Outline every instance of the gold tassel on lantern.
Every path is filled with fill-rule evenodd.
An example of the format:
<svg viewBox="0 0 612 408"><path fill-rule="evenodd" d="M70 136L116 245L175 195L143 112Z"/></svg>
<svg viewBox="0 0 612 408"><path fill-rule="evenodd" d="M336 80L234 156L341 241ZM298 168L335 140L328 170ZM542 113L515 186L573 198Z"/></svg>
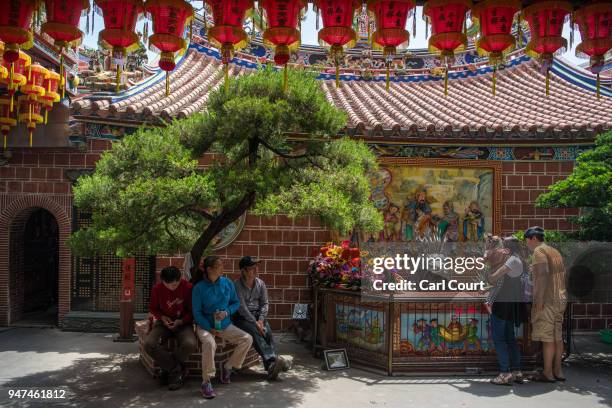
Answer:
<svg viewBox="0 0 612 408"><path fill-rule="evenodd" d="M9 81L8 88L10 90L12 90L14 85L13 83L14 75L14 64L15 63L11 62L10 67ZM10 102L10 111L12 114L14 107L14 93L11 93Z"/></svg>
<svg viewBox="0 0 612 408"><path fill-rule="evenodd" d="M448 83L449 77L448 79L449 70L448 65L445 70L444 83L444 95L447 96L448 96Z"/></svg>
<svg viewBox="0 0 612 408"><path fill-rule="evenodd" d="M224 83L225 91L228 92L229 92L229 64L225 64L224 67Z"/></svg>
<svg viewBox="0 0 612 408"><path fill-rule="evenodd" d="M121 67L118 63L116 66L117 71L116 74L116 93L119 93L120 89L121 71Z"/></svg>
<svg viewBox="0 0 612 408"><path fill-rule="evenodd" d="M170 84L169 75L169 71L166 71L165 80L165 86L166 96L169 96L170 94Z"/></svg>
<svg viewBox="0 0 612 408"><path fill-rule="evenodd" d="M496 74L497 70L497 67L493 67L492 84L492 94L495 98L496 94L496 88L497 78Z"/></svg>
<svg viewBox="0 0 612 408"><path fill-rule="evenodd" d="M519 13L518 17L517 30L518 44L519 48L523 46L523 42L522 23L522 13Z"/></svg>
<svg viewBox="0 0 612 408"><path fill-rule="evenodd" d="M65 86L64 71L64 67L63 60L64 62L63 53L63 48L60 48L60 80L61 94L61 98L64 99L65 95Z"/></svg>
<svg viewBox="0 0 612 408"><path fill-rule="evenodd" d="M340 74L340 69L338 61L336 59L335 68L335 80L336 88L340 88L340 78L339 80Z"/></svg>
<svg viewBox="0 0 612 408"><path fill-rule="evenodd" d="M283 88L284 92L287 92L288 88L288 69L287 64L284 65L283 74Z"/></svg>
<svg viewBox="0 0 612 408"><path fill-rule="evenodd" d="M386 91L389 91L390 87L390 64L391 63L387 62L386 67Z"/></svg>

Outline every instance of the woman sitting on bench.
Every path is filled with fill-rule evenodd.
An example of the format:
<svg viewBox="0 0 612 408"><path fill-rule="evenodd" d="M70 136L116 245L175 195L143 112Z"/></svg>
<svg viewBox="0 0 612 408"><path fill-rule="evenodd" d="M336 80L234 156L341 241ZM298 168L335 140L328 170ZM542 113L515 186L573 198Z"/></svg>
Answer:
<svg viewBox="0 0 612 408"><path fill-rule="evenodd" d="M231 323L230 316L236 312L240 305L233 282L227 278L223 276L223 262L218 256L209 256L204 259L202 268L196 269L193 279L194 286L192 295L193 307L193 315L197 325L196 333L202 345L202 381L201 390L203 397L208 399L216 397L210 379L215 376L215 355L216 345L215 336L236 346L228 361L222 365L219 377L220 382L224 384L230 384L231 369L240 369L250 348L253 341L251 335L238 328Z"/></svg>

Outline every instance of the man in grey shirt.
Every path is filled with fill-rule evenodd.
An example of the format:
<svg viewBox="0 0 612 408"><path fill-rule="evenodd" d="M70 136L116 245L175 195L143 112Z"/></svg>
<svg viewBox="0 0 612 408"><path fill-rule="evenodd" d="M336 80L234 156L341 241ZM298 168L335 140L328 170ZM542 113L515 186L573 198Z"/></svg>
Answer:
<svg viewBox="0 0 612 408"><path fill-rule="evenodd" d="M240 307L234 318L234 325L253 336L253 345L262 358L268 374L268 379L276 379L281 370L286 371L288 367L286 361L277 355L271 330L267 320L269 305L267 290L265 283L257 277L259 262L249 256L245 256L240 260L239 265L241 276L235 283L236 292L240 301Z"/></svg>

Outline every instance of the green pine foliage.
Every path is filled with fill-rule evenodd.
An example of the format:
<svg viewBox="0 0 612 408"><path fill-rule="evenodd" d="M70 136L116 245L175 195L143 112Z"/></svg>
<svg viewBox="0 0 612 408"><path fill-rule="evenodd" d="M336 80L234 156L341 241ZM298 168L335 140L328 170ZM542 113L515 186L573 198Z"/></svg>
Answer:
<svg viewBox="0 0 612 408"><path fill-rule="evenodd" d="M286 214L291 217L315 216L330 228L344 232L357 228L369 231L382 229L382 218L370 201L369 173L377 168L376 157L363 142L337 136L346 124L345 114L329 103L312 74L290 70L288 91L283 90L282 74L266 68L230 81L228 90L222 87L211 94L206 111L158 128L143 128L113 144L113 149L103 154L93 174L80 178L74 190L75 206L92 214L92 226L75 232L68 242L75 255L86 256L108 252L127 257L143 250L150 254L190 251L197 262L216 235L248 210L259 215ZM202 156L215 157L205 169L197 164Z"/></svg>
<svg viewBox="0 0 612 408"><path fill-rule="evenodd" d="M612 131L598 136L595 148L583 153L578 157L572 173L569 177L550 186L548 192L539 196L536 204L541 207L570 208L580 208L580 215L571 219L581 228L576 232L575 237L581 240L593 240L610 242L612 238Z"/></svg>

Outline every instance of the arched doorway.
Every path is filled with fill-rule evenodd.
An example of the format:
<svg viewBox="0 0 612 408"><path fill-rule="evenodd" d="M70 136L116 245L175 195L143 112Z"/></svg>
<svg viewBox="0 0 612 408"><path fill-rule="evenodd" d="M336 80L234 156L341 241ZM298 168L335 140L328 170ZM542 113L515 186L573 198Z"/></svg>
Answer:
<svg viewBox="0 0 612 408"><path fill-rule="evenodd" d="M10 251L11 255L10 269L11 273L10 294L11 321L18 325L56 325L58 318L59 244L59 230L57 221L53 214L42 208L35 207L26 209L13 220L11 227Z"/></svg>

